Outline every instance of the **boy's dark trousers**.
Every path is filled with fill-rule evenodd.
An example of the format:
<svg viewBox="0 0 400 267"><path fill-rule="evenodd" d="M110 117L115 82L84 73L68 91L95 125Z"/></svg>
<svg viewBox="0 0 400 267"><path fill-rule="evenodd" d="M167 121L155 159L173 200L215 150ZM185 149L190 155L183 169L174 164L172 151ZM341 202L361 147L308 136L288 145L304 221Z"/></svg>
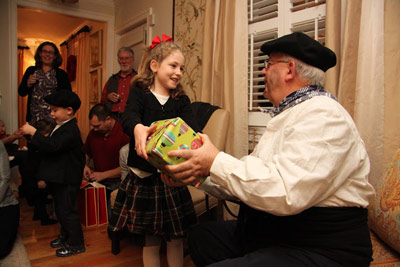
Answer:
<svg viewBox="0 0 400 267"><path fill-rule="evenodd" d="M77 196L80 189L80 185L75 185L56 183L50 183L49 181L48 185L50 191L54 198L55 210L57 217L61 225L61 234L62 238L68 245L73 246L78 246L84 243L83 233L80 222L79 214L77 208Z"/></svg>

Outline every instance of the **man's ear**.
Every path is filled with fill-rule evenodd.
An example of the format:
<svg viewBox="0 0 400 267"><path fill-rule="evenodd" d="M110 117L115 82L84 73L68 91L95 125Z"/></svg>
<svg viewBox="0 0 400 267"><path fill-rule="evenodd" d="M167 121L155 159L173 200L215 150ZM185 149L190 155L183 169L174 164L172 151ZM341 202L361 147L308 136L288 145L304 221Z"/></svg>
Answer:
<svg viewBox="0 0 400 267"><path fill-rule="evenodd" d="M286 74L285 81L288 81L294 78L295 77L296 69L295 61L291 60L288 63L288 70Z"/></svg>
<svg viewBox="0 0 400 267"><path fill-rule="evenodd" d="M154 73L156 73L157 72L159 67L159 63L155 60L154 59L150 61L150 67L153 72Z"/></svg>

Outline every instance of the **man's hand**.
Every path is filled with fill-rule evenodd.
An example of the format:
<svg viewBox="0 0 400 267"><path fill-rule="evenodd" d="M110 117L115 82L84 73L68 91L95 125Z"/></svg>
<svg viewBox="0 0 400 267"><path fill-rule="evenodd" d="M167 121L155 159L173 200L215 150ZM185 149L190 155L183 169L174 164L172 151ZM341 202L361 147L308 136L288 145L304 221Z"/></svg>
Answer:
<svg viewBox="0 0 400 267"><path fill-rule="evenodd" d="M38 180L37 186L38 184L38 188L42 189L46 188L47 185L45 181L41 180L39 182Z"/></svg>
<svg viewBox="0 0 400 267"><path fill-rule="evenodd" d="M22 134L26 135L30 135L33 136L35 134L36 130L37 129L27 123L25 123L20 129L22 133Z"/></svg>
<svg viewBox="0 0 400 267"><path fill-rule="evenodd" d="M145 126L141 124L137 124L134 129L135 145L135 149L137 154L141 157L147 160L148 160L148 156L146 152L146 141L148 136L156 130L157 125L154 125L150 127Z"/></svg>
<svg viewBox="0 0 400 267"><path fill-rule="evenodd" d="M165 172L161 172L161 180L167 185L171 187L179 187L186 186L186 184L181 182L176 181L176 180L171 177L166 173Z"/></svg>
<svg viewBox="0 0 400 267"><path fill-rule="evenodd" d="M120 97L119 94L115 93L116 92L112 92L108 94L107 95L107 99L114 103L118 103L120 101Z"/></svg>
<svg viewBox="0 0 400 267"><path fill-rule="evenodd" d="M90 178L91 172L92 172L90 168L86 165L85 164L84 170L84 174L83 172L84 179L88 181Z"/></svg>
<svg viewBox="0 0 400 267"><path fill-rule="evenodd" d="M208 136L204 134L199 134L203 142L203 146L197 149L193 150L185 150L185 149L169 151L168 156L173 157L179 157L184 158L187 160L177 165L166 165L165 170L174 175L177 179L181 180L184 184L189 184L194 181L196 177L203 176L208 176L210 172L210 169L215 158L220 151L214 146Z"/></svg>
<svg viewBox="0 0 400 267"><path fill-rule="evenodd" d="M92 181L99 182L107 178L107 176L106 178L103 174L103 172L92 172L90 175L90 179L89 177L90 181Z"/></svg>

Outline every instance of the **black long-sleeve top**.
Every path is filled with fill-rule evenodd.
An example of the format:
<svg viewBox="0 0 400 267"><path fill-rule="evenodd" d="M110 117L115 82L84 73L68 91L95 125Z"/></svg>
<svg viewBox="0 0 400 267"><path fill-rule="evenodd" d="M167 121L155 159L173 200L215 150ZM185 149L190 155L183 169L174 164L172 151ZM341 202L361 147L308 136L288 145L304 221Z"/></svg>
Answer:
<svg viewBox="0 0 400 267"><path fill-rule="evenodd" d="M31 119L31 112L30 108L31 102L32 89L34 88L34 84L31 88L27 86L27 81L30 75L34 74L34 73L37 68L38 67L33 66L29 66L31 67L28 67L24 74L20 84L18 88L18 92L21 97L28 95L27 109L26 120L28 123ZM56 72L57 86L56 90L62 90L62 89L71 91L72 89L67 73L63 70L59 68L54 69Z"/></svg>
<svg viewBox="0 0 400 267"><path fill-rule="evenodd" d="M174 99L170 97L164 105L161 105L157 99L149 90L145 90L139 87L132 87L130 92L124 112L122 116L122 125L125 133L131 138L129 148L128 165L150 173L156 173L157 169L155 168L143 158L137 155L135 148L134 127L139 123L149 127L151 123L155 121L173 118L180 117L195 131L199 131L191 106L189 97L185 95L180 96Z"/></svg>

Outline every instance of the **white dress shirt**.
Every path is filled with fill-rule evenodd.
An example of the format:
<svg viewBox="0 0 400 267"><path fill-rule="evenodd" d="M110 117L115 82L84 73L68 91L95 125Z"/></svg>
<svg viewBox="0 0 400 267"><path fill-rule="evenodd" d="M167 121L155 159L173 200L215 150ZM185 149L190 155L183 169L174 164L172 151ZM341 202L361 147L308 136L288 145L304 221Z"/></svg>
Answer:
<svg viewBox="0 0 400 267"><path fill-rule="evenodd" d="M254 208L276 215L286 216L296 214L311 207L367 207L370 199L374 196L374 189L367 179L370 168L369 159L363 142L352 119L345 109L337 101L325 96L316 96L284 111L269 121L265 132L253 152L239 160L223 152L219 153L215 159L210 171L211 175L200 188L214 195L228 199L235 198Z"/></svg>

